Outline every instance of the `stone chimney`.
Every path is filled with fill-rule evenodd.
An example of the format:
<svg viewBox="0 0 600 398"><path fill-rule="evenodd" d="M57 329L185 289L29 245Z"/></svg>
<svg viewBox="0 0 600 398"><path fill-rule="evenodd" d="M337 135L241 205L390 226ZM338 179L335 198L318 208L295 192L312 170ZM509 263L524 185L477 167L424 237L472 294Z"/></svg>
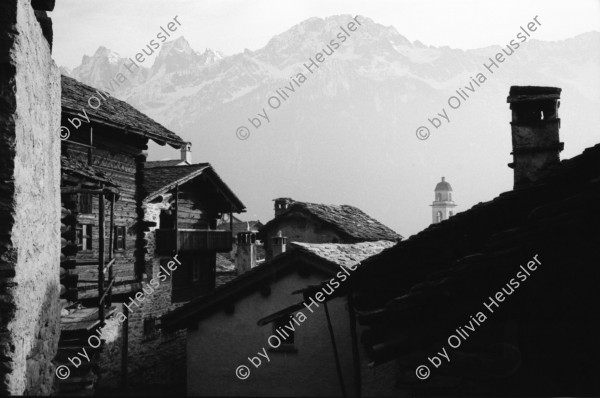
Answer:
<svg viewBox="0 0 600 398"><path fill-rule="evenodd" d="M283 237L281 231L279 231L277 236L273 237L271 243L271 249L272 257L275 257L285 252L286 250L287 237Z"/></svg>
<svg viewBox="0 0 600 398"><path fill-rule="evenodd" d="M559 152L564 149L564 143L559 142L560 119L558 117L558 112L561 89L554 87L522 86L512 86L507 100L512 111L511 132L512 132L513 160L508 166L514 169L514 189L525 187L548 174L549 169L560 162Z"/></svg>
<svg viewBox="0 0 600 398"><path fill-rule="evenodd" d="M275 217L276 217L284 211L292 204L295 202L290 198L276 198L278 199L274 199L274 205Z"/></svg>
<svg viewBox="0 0 600 398"><path fill-rule="evenodd" d="M237 235L237 250L235 263L238 276L248 271L256 266L256 248L255 244L256 240L256 233L248 231L244 232L239 232Z"/></svg>
<svg viewBox="0 0 600 398"><path fill-rule="evenodd" d="M192 164L191 143L192 142L187 142L184 147L181 148L181 161L184 161L188 163L188 164Z"/></svg>

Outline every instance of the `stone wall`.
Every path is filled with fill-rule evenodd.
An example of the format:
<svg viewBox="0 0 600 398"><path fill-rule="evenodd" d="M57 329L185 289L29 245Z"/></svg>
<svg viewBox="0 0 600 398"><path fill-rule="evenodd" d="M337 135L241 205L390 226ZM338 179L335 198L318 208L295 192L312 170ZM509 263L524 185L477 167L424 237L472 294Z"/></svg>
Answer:
<svg viewBox="0 0 600 398"><path fill-rule="evenodd" d="M181 330L174 333L164 333L160 327L160 317L185 303L172 304L172 278L168 277L166 281L162 281L157 277L161 264L167 269L166 262L172 260L172 256L160 256L156 255L155 229L160 228L160 210L168 206L169 195L165 195L161 203L153 204L145 204L144 209L144 221L156 223L156 227L152 227L146 234L147 246L146 266L147 274L145 280L146 291L151 291L147 284L153 278L160 283L159 287L152 289L152 294L145 294L144 302L137 308L130 318L129 345L130 381L132 385L163 384L177 384L181 387L185 386L186 373L185 330ZM144 320L151 317L155 318L155 325L154 332L149 335L144 333ZM173 273L179 271L175 269Z"/></svg>
<svg viewBox="0 0 600 398"><path fill-rule="evenodd" d="M262 232L262 236L266 258L272 257L272 247L273 243L271 238L276 236L280 230L283 236L288 238L288 245L292 242L319 243L354 243L345 240L343 236L332 228L322 223L306 217L300 218L286 218L273 225L267 230Z"/></svg>
<svg viewBox="0 0 600 398"><path fill-rule="evenodd" d="M273 324L257 326L258 320L299 302L302 298L289 292L320 283L327 278L326 274L313 272L308 276L301 276L294 271L270 283L270 296L263 296L258 288L235 301L232 313L225 310L225 305L198 321L198 329L188 331L187 343L188 363L187 395L192 396L231 396L280 397L287 396L310 397L342 397L323 303L318 303L319 307L312 306L313 312L305 308L298 310L307 318L291 326L295 328L295 350L277 351L269 348L268 339L274 333ZM338 298L328 303L345 386L349 397L355 396L352 349L349 318L347 308L347 300ZM250 367L250 376L242 381L236 375L236 368L241 365ZM258 351L269 356L269 361L259 356L262 361L258 368L250 364L248 357L258 357Z"/></svg>
<svg viewBox="0 0 600 398"><path fill-rule="evenodd" d="M50 48L35 17L30 0L1 0L0 5L0 322L0 394L21 394L40 395L52 393L54 379L54 366L52 362L56 353L59 333L60 193L60 140L58 131L60 124L60 77L58 69L52 60Z"/></svg>
<svg viewBox="0 0 600 398"><path fill-rule="evenodd" d="M155 255L155 230L159 225L160 209L168 207L169 195L165 195L163 203L144 204L144 221L157 223L155 227L151 227L145 234L147 253L145 258L144 297L142 302L135 300L139 307L130 300L126 301L132 311L128 315L129 326L128 331L128 385L132 387L141 386L145 388L152 385L168 385L184 388L186 375L185 330L181 330L174 333L166 333L160 330L160 317L169 311L183 304L171 304L172 293L171 278L161 281L157 276L161 264L172 259L172 257ZM115 332L106 341L101 367L103 373L99 387L108 389L118 387L120 383L121 349L122 345L121 326L117 329L114 325L109 328ZM144 320L152 317L155 319L154 333L144 333ZM152 287L149 283L153 277L159 284L158 288ZM135 295L131 294L132 300Z"/></svg>

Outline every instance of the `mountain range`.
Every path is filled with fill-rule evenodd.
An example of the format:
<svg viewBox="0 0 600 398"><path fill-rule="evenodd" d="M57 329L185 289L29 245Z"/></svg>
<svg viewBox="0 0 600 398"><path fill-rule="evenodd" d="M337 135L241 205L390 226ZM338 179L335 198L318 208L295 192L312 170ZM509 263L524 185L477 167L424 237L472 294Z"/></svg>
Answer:
<svg viewBox="0 0 600 398"><path fill-rule="evenodd" d="M272 198L283 197L318 203L355 205L406 237L430 224L434 188L444 175L453 187L459 213L480 201L489 200L512 187L510 121L510 112L506 99L511 85L544 85L561 87L561 140L566 143L562 158L573 156L599 141L600 119L600 32L588 32L563 41L549 42L535 40L535 33L490 71L485 67L514 37L520 27L507 27L506 43L470 50L430 46L404 38L395 27L385 26L360 15L354 31L349 31L350 14L306 20L271 38L264 47L227 56L215 50L195 51L184 37L163 44L152 65L144 66L113 93L191 142L195 162L209 161L248 207L248 214L241 218L266 221L272 217ZM81 64L71 71L61 67L62 72L97 88L107 88L107 82L122 70L127 59L102 46L91 56L83 56ZM177 158L177 151L156 145L150 148L150 159ZM431 135L425 140L418 139L414 131L420 126L428 127ZM237 132L243 125L250 135L239 140ZM340 29L346 33L343 43L339 37ZM485 82L477 78L479 72L485 74ZM447 120L435 115L446 112ZM325 60L316 62L318 52Z"/></svg>

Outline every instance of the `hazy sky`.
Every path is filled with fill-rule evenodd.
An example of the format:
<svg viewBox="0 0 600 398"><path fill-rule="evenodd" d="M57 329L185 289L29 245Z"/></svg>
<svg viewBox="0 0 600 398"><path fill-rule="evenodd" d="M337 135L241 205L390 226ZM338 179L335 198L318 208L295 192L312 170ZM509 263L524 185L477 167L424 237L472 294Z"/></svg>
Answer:
<svg viewBox="0 0 600 398"><path fill-rule="evenodd" d="M72 68L80 64L83 54L92 55L101 44L125 56L135 55L164 26L177 14L182 24L177 33L185 36L194 49L214 48L230 55L248 49L255 50L264 46L271 37L310 17L322 17L341 14L364 15L381 24L394 26L399 32L410 40L438 46L443 45L460 48L474 48L501 43L513 34L512 30L537 15L543 16L542 22L548 27L536 33L536 38L542 40L559 40L592 30L600 30L600 0L467 0L463 1L447 0L369 0L127 0L59 0L52 15L54 23L54 57L59 65Z"/></svg>
<svg viewBox="0 0 600 398"><path fill-rule="evenodd" d="M600 31L600 0L462 0L267 0L59 0L51 15L54 23L54 57L58 65L72 68L80 64L83 55L91 55L102 45L124 56L134 56L176 16L181 23L173 38L183 35L195 50L214 49L230 55L244 51L261 49L274 36L309 18L345 14L366 16L379 24L395 27L397 31L411 41L418 40L427 45L467 49L507 43L507 39L515 36L521 26L538 16L543 28L536 31L535 39L550 41L567 39L588 31ZM416 232L429 223L429 216L422 218L408 210L395 222L372 209L362 208L369 213L405 236ZM283 191L273 196L265 196L260 203L248 204L248 212L241 218L267 221L272 215L271 198L289 194ZM509 185L493 187L492 194L469 196L463 189L458 211L464 211L480 200L489 200L502 191L510 189ZM431 190L418 193L433 201L433 187L443 173L432 165ZM579 153L584 148L569 141L563 156L569 157ZM455 188L470 184L454 174L450 179ZM224 172L227 165L218 165L226 182L232 180L231 175ZM194 142L195 154L200 154L203 147L199 138ZM236 193L245 192L242 185L231 185ZM423 151L423 159L436 154ZM347 198L345 203L356 204L353 198ZM314 201L330 203L318 196ZM169 157L179 157L177 151L173 151ZM195 157L195 161L213 160ZM151 58L144 66L151 66ZM309 200L304 197L296 197L300 200Z"/></svg>

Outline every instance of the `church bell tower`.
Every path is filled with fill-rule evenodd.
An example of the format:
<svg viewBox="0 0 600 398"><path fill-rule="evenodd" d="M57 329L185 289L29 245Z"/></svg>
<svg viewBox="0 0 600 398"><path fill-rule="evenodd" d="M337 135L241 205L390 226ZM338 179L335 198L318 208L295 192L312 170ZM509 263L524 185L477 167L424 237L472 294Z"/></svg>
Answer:
<svg viewBox="0 0 600 398"><path fill-rule="evenodd" d="M435 224L447 219L455 214L453 208L457 206L452 199L452 188L449 183L445 181L445 177L442 177L440 182L436 185L434 192L435 192L435 199L431 206L432 206L432 223Z"/></svg>

